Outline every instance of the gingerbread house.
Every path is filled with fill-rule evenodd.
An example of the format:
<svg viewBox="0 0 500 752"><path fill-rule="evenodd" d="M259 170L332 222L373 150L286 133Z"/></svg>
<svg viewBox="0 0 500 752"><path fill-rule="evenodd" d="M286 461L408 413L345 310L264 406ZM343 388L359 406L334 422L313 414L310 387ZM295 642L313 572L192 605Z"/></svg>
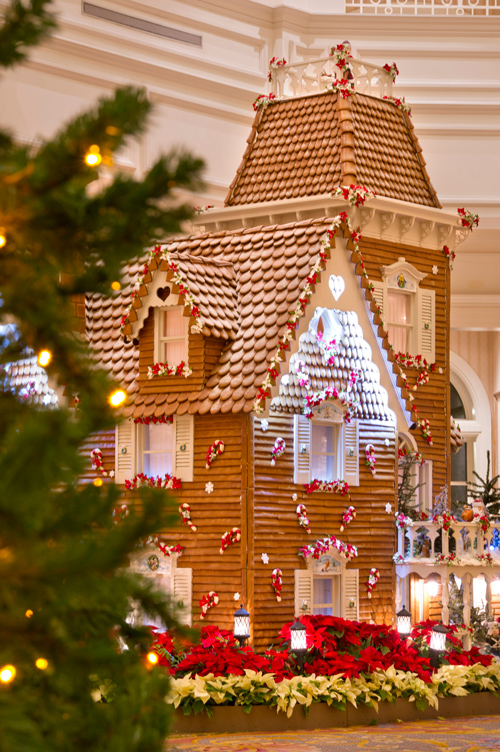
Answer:
<svg viewBox="0 0 500 752"><path fill-rule="evenodd" d="M330 58L303 69L282 65L272 79L277 96L260 97L246 150L223 208L209 210L194 221L193 234L158 245L130 270L131 287L111 298L88 296L86 311L88 340L102 363L127 390L129 400L116 431L88 440L102 454L101 472L115 471L114 482L124 485L124 504L134 504L135 487L159 475L179 503L185 525L158 532L164 551L154 547L139 554L133 566L156 577L160 587L170 593L182 619L232 628L233 613L241 601L251 614L252 643L260 647L274 640L283 623L302 613L332 613L346 618L392 622L397 599L394 556L398 548L395 521L399 448L404 445L421 453L419 504L428 510L436 493L449 482L450 448L449 356L450 255L465 233L455 215L444 214L431 184L406 105L391 97L391 72L350 59L347 78L336 82Z"/></svg>

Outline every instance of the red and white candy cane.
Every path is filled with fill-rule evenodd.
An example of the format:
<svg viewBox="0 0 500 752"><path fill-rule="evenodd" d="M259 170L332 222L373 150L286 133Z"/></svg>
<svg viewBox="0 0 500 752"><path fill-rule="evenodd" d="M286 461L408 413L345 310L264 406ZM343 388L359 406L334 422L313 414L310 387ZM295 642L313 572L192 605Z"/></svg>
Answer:
<svg viewBox="0 0 500 752"><path fill-rule="evenodd" d="M210 469L211 466L216 457L223 453L225 448L224 441L217 439L213 443L209 448L206 455L206 469Z"/></svg>
<svg viewBox="0 0 500 752"><path fill-rule="evenodd" d="M106 477L108 476L108 472L104 470L103 463L102 451L98 448L94 448L91 452L92 468L99 472L102 476Z"/></svg>
<svg viewBox="0 0 500 752"><path fill-rule="evenodd" d="M342 521L340 528L340 532L343 532L345 527L350 524L350 523L356 516L356 509L352 506L350 506L344 511Z"/></svg>
<svg viewBox="0 0 500 752"><path fill-rule="evenodd" d="M277 568L272 571L272 585L276 594L276 598L277 602L281 602L281 595L283 580L282 569Z"/></svg>
<svg viewBox="0 0 500 752"><path fill-rule="evenodd" d="M366 585L367 585L368 594L368 598L372 598L372 591L376 588L378 581L380 577L380 573L378 569L374 568L371 568Z"/></svg>
<svg viewBox="0 0 500 752"><path fill-rule="evenodd" d="M209 609L218 604L219 598L215 591L209 591L208 594L203 595L199 602L200 607L202 612L200 616L201 619L204 619Z"/></svg>
<svg viewBox="0 0 500 752"><path fill-rule="evenodd" d="M226 549L231 545L241 540L241 533L240 529L234 527L229 531L222 535L221 547L219 553L223 554Z"/></svg>
<svg viewBox="0 0 500 752"><path fill-rule="evenodd" d="M189 503L183 503L179 508L179 512L181 516L183 524L188 525L192 532L197 532L197 527L192 523L191 518L191 511Z"/></svg>
<svg viewBox="0 0 500 752"><path fill-rule="evenodd" d="M309 535L311 532L309 525L309 521L307 517L307 510L304 504L298 504L296 511L297 516L300 527L301 526L306 530Z"/></svg>

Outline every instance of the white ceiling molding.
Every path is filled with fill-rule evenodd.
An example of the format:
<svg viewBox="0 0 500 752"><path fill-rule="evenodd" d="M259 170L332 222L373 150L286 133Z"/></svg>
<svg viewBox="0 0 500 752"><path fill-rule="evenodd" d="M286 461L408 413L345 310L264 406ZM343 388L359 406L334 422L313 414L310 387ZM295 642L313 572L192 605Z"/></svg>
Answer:
<svg viewBox="0 0 500 752"><path fill-rule="evenodd" d="M451 294L451 330L457 330L482 331L500 331L500 294Z"/></svg>
<svg viewBox="0 0 500 752"><path fill-rule="evenodd" d="M153 22L146 19L132 16L125 14L84 1L82 4L82 12L86 15L140 31L151 34L163 37L197 47L202 47L202 36Z"/></svg>

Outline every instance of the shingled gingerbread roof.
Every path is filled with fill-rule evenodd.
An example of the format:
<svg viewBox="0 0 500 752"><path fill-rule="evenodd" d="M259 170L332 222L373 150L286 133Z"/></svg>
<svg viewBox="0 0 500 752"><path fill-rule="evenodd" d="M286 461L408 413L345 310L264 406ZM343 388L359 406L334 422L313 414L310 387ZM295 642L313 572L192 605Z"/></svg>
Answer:
<svg viewBox="0 0 500 752"><path fill-rule="evenodd" d="M248 140L248 145L226 198L226 206L232 206L330 193L340 186L353 183L367 186L381 196L433 207L441 207L430 181L410 117L404 113L392 102L357 93L344 99L335 93L328 92L274 101L257 112Z"/></svg>
<svg viewBox="0 0 500 752"><path fill-rule="evenodd" d="M138 369L138 348L124 342L120 330L120 321L130 296L129 290L113 299L90 296L87 312L87 324L90 341L103 365L109 368L116 379L121 380L132 398L124 411L127 416L137 418L188 413L251 412L257 392L266 375L269 362L286 330L291 311L296 308L305 281L322 248L320 242L331 222L327 217L283 225L192 236L171 242L168 247L172 258L180 259L179 264L187 274L188 264L193 264L199 274L217 262L231 265L236 280L239 327L226 342L219 359L202 390L152 394L140 394L136 381ZM214 322L222 314L215 308L208 311ZM168 274L161 264L155 274ZM211 306L216 297L211 295L205 304ZM400 373L399 366L393 362L394 373ZM366 298L371 300L371 292L365 289ZM132 271L140 268L139 263Z"/></svg>

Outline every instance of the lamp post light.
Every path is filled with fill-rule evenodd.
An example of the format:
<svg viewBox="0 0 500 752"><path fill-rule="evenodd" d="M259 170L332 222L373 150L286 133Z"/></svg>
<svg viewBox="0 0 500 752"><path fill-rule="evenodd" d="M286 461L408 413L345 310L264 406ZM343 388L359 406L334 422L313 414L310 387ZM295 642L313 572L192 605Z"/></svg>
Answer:
<svg viewBox="0 0 500 752"><path fill-rule="evenodd" d="M449 631L445 625L441 624L437 624L432 628L430 646L431 659L430 662L434 668L439 668L440 660L446 649L446 638Z"/></svg>
<svg viewBox="0 0 500 752"><path fill-rule="evenodd" d="M296 621L290 628L290 636L291 640L290 651L296 655L298 665L301 673L303 670L307 650L306 628L299 620L296 616Z"/></svg>
<svg viewBox="0 0 500 752"><path fill-rule="evenodd" d="M240 604L240 608L234 613L234 636L238 641L241 648L245 642L249 637L250 621L250 613L244 609L242 604Z"/></svg>
<svg viewBox="0 0 500 752"><path fill-rule="evenodd" d="M404 603L402 609L396 614L396 618L397 630L401 638L405 639L409 637L411 633L411 613L405 609Z"/></svg>

